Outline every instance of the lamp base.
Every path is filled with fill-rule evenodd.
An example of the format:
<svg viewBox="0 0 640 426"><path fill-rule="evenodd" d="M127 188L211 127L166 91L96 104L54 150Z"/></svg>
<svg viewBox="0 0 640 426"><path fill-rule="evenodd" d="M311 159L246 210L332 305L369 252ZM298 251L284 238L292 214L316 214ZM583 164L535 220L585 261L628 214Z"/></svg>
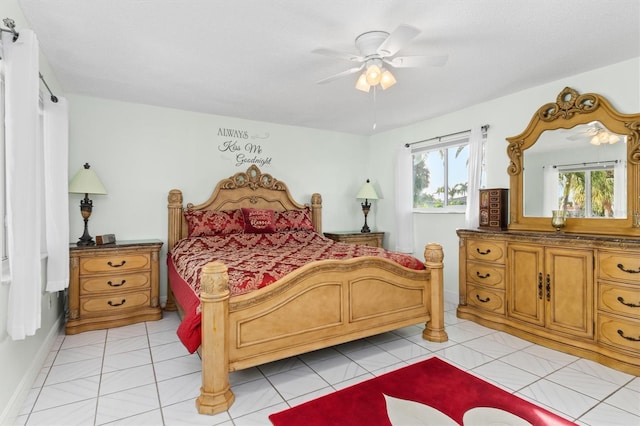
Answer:
<svg viewBox="0 0 640 426"><path fill-rule="evenodd" d="M87 213L86 209L84 212L83 210L84 222L84 230L83 234L79 239L77 243L76 242L77 246L91 246L95 245L95 241L93 239L89 234L88 229L88 223L89 215L91 214L91 210L90 209Z"/></svg>
<svg viewBox="0 0 640 426"><path fill-rule="evenodd" d="M361 203L364 217L364 224L361 230L361 233L369 233L370 229L367 224L367 218L370 208L370 203L368 203L368 200L365 200L365 203Z"/></svg>

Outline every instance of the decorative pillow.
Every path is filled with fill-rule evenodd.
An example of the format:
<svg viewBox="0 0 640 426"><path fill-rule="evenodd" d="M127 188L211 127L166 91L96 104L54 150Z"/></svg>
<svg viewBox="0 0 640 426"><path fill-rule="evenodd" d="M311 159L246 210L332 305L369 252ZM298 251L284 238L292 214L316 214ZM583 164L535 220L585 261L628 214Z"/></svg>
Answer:
<svg viewBox="0 0 640 426"><path fill-rule="evenodd" d="M296 231L303 231L307 230L311 231L315 231L309 207L305 207L304 209L291 210L285 211L275 211L275 232Z"/></svg>
<svg viewBox="0 0 640 426"><path fill-rule="evenodd" d="M244 233L244 219L241 209L235 210L219 211L208 210L194 211L185 211L184 215L188 226L188 237L209 236L225 234Z"/></svg>
<svg viewBox="0 0 640 426"><path fill-rule="evenodd" d="M269 209L262 209L242 208L242 213L244 217L244 229L245 233L273 233L275 229L274 211Z"/></svg>

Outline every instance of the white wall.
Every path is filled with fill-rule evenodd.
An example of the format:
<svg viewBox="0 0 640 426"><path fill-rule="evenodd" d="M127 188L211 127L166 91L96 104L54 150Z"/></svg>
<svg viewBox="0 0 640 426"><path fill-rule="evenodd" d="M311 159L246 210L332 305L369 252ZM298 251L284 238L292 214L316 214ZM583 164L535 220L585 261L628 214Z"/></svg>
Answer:
<svg viewBox="0 0 640 426"><path fill-rule="evenodd" d="M555 101L557 96L564 87L571 87L581 93L597 93L604 96L622 113L635 113L640 111L640 57L621 63L566 78L503 97L409 126L371 136L368 165L372 179L378 181L383 192L388 195L385 200L376 204L378 228L392 231L394 226L394 201L393 197L394 177L394 165L392 160L398 147L402 144L469 129L489 123L486 151L487 187L509 187L509 177L506 171L509 161L506 151L506 137L517 135L525 129L536 110L544 104ZM443 244L445 255L445 292L447 301L458 303L458 240L454 229L464 227L464 214L422 214L414 213L414 240L415 254L421 256L426 243L434 241ZM387 244L392 248L396 242L392 233Z"/></svg>
<svg viewBox="0 0 640 426"><path fill-rule="evenodd" d="M155 238L165 242L161 264L161 300L166 301L166 275L167 195L170 189L182 189L184 202L202 203L207 199L218 181L248 168L249 164L236 165L235 153L221 151L224 141L233 140L241 147L248 143L260 146L262 159L271 158L271 163L260 167L263 171L286 183L295 199L309 204L313 192L321 193L323 200L323 231L359 230L363 220L361 208L354 196L366 179L366 167L360 159L368 148L366 138L347 134L244 120L81 96L69 96L71 122L69 172L71 177L86 161L95 170L109 194L91 196L94 206L88 229L92 236L113 232L118 240ZM79 210L80 194L70 194L70 241L75 242L82 233L83 225ZM219 136L220 128L246 131L247 139Z"/></svg>
<svg viewBox="0 0 640 426"><path fill-rule="evenodd" d="M58 293L49 294L43 291L41 306L41 327L34 336L28 337L24 340L16 341L11 340L6 331L7 320L6 316L9 299L10 284L0 284L0 382L0 425L9 424L16 415L39 372L45 360L63 322L63 297ZM2 13L1 18L9 17L15 21L17 30L29 27L16 1L12 0L0 0ZM45 58L41 54L40 61L40 71L55 94L62 94L56 79ZM41 85L42 90L46 93L46 89Z"/></svg>

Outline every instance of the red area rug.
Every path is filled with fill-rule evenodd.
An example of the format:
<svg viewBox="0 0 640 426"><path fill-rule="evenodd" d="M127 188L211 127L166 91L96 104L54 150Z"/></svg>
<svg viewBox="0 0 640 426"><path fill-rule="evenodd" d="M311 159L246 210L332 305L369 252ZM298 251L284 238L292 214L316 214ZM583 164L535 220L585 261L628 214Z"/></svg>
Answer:
<svg viewBox="0 0 640 426"><path fill-rule="evenodd" d="M437 358L432 358L335 392L284 411L268 416L272 423L277 426L347 425L356 426L394 425L401 426L424 424L451 425L521 424L544 425L571 425L575 424L459 369Z"/></svg>

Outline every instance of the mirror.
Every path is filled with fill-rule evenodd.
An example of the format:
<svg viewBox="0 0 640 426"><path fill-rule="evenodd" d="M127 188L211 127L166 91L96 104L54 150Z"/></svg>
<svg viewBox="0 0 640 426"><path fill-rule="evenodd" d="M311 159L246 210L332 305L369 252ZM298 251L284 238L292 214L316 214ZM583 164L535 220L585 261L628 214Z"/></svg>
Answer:
<svg viewBox="0 0 640 426"><path fill-rule="evenodd" d="M626 136L614 133L597 120L586 124L580 124L571 129L545 130L540 136L534 145L527 150L523 160L523 213L525 217L551 217L552 210L564 210L567 217L614 218L623 219L627 217L626 146Z"/></svg>
<svg viewBox="0 0 640 426"><path fill-rule="evenodd" d="M510 137L507 152L511 160L508 170L510 176L510 230L529 230L555 232L550 221L552 210L563 210L567 218L563 232L621 235L640 235L640 197L638 193L640 186L639 168L640 156L640 114L628 115L619 113L601 96L594 94L580 95L572 88L565 88L558 96L555 103L549 103L538 109L525 131L518 136Z"/></svg>

